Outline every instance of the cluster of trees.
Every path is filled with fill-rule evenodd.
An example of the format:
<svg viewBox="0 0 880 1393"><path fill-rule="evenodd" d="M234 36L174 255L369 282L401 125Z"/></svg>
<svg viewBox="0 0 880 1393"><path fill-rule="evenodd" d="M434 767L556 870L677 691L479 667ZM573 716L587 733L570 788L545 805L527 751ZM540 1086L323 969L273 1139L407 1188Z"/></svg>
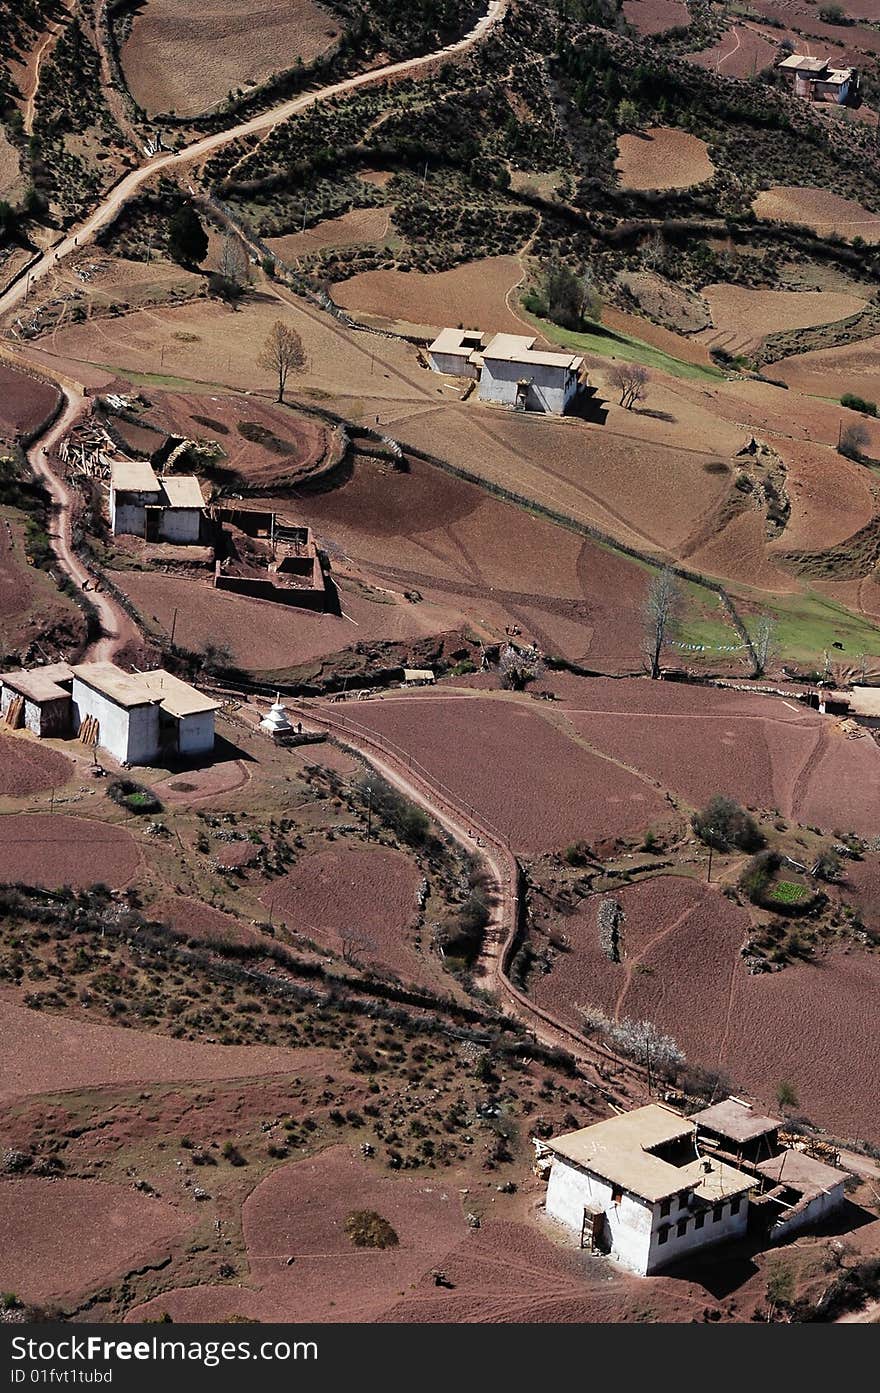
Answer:
<svg viewBox="0 0 880 1393"><path fill-rule="evenodd" d="M543 267L536 287L523 295L523 304L527 310L564 328L575 331L583 328L585 323L598 321L601 316L602 303L588 272L581 275L555 257Z"/></svg>
<svg viewBox="0 0 880 1393"><path fill-rule="evenodd" d="M732 798L722 795L715 795L703 809L694 814L692 821L693 830L703 843L721 851L729 851L734 848L753 853L763 846L764 838L754 818Z"/></svg>

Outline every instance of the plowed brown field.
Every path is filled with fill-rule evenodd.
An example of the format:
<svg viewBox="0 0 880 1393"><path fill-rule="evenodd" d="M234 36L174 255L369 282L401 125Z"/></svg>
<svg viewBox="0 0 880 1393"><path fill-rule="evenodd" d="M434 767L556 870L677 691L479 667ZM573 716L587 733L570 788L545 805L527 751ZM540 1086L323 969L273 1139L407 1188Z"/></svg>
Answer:
<svg viewBox="0 0 880 1393"><path fill-rule="evenodd" d="M640 35L649 36L663 33L673 28L687 28L690 24L690 15L684 0L624 0L623 11L625 19Z"/></svg>
<svg viewBox="0 0 880 1393"><path fill-rule="evenodd" d="M708 346L721 347L732 354L754 352L761 344L766 334L836 322L858 313L866 307L867 300L850 294L818 291L772 291L725 284L709 284L700 293L709 304L714 328L703 330L699 336Z"/></svg>
<svg viewBox="0 0 880 1393"><path fill-rule="evenodd" d="M31 814L7 815L3 821L0 842L0 882L17 883L54 888L66 886L85 888L97 883L103 883L115 888L126 885L134 876L140 864L140 852L131 834L122 827L88 819L65 815Z"/></svg>
<svg viewBox="0 0 880 1393"><path fill-rule="evenodd" d="M152 1255L180 1235L193 1221L165 1200L141 1194L132 1187L87 1180L21 1178L0 1183L0 1250L3 1254L4 1284L24 1302L40 1302L85 1293L98 1283L129 1270L137 1259Z"/></svg>
<svg viewBox="0 0 880 1393"><path fill-rule="evenodd" d="M753 203L753 208L758 218L804 225L823 236L835 234L851 239L858 235L866 242L873 243L880 242L880 214L870 212L857 203L823 189L793 186L775 186L758 194Z"/></svg>
<svg viewBox="0 0 880 1393"><path fill-rule="evenodd" d="M706 49L686 55L689 61L710 71L718 72L726 77L739 78L748 78L774 63L778 51L776 45L743 25L735 25L722 35L716 43Z"/></svg>
<svg viewBox="0 0 880 1393"><path fill-rule="evenodd" d="M418 867L407 855L391 847L339 844L335 847L320 850L301 857L294 870L263 893L263 902L271 906L273 919L282 919L288 928L340 954L351 947L357 960L365 965L382 965L409 981L421 981L426 975L424 959L415 951L413 930L418 912L417 893L423 877Z"/></svg>
<svg viewBox="0 0 880 1393"><path fill-rule="evenodd" d="M440 273L407 272L380 270L362 273L336 285L333 290L334 300L354 313L362 312L408 323L438 326L462 324L486 332L536 333L518 317L516 296L510 295L512 310L506 303L507 293L523 279L523 268L515 256L498 256L467 263Z"/></svg>
<svg viewBox="0 0 880 1393"><path fill-rule="evenodd" d="M686 132L672 128L656 127L635 135L625 134L618 137L618 156L615 162L620 186L631 189L653 189L686 188L713 178L715 168L708 154L708 147L704 141Z"/></svg>
<svg viewBox="0 0 880 1393"><path fill-rule="evenodd" d="M71 778L74 767L71 761L62 754L21 737L15 737L0 733L0 794L17 797L59 788Z"/></svg>
<svg viewBox="0 0 880 1393"><path fill-rule="evenodd" d="M58 401L58 393L55 388L23 372L16 370L4 362L0 362L0 436L11 436L35 430L47 417Z"/></svg>
<svg viewBox="0 0 880 1393"><path fill-rule="evenodd" d="M338 217L325 220L303 231L280 237L267 239L267 245L281 259L289 262L327 248L340 248L364 244L382 244L395 234L389 210L385 207L369 207L352 210Z"/></svg>
<svg viewBox="0 0 880 1393"><path fill-rule="evenodd" d="M610 1014L649 1019L673 1035L691 1062L727 1071L736 1086L746 1087L771 1106L776 1085L784 1079L795 1086L802 1112L843 1137L880 1137L880 1043L870 1024L880 986L880 958L861 951L828 953L814 964L795 964L778 973L748 975L738 954L748 930L748 915L713 889L673 877L660 877L622 890L618 897L627 916L624 926L625 957L621 964L610 963L599 950L596 917L597 899L586 901L578 914L559 923L572 944L551 973L534 978L535 998L576 1024L578 1005L593 1004Z"/></svg>
<svg viewBox="0 0 880 1393"><path fill-rule="evenodd" d="M612 761L601 759L552 726L527 704L476 697L450 698L435 696L413 700L405 698L361 702L351 717L360 727L376 732L414 758L463 805L475 808L510 840L515 849L530 852L555 849L580 838L593 842L642 831L669 811L654 787Z"/></svg>
<svg viewBox="0 0 880 1393"><path fill-rule="evenodd" d="M124 74L133 97L150 115L172 111L181 116L195 116L220 102L232 90L263 82L275 72L294 67L298 56L307 65L331 46L341 29L338 20L310 0L289 0L283 7L269 0L211 0L210 6L193 6L189 0L151 0L135 15L130 34L121 51Z"/></svg>
<svg viewBox="0 0 880 1393"><path fill-rule="evenodd" d="M874 401L878 396L877 383L880 376L880 335L854 343L792 356L772 365L774 374L798 391L839 399L844 394L851 393Z"/></svg>

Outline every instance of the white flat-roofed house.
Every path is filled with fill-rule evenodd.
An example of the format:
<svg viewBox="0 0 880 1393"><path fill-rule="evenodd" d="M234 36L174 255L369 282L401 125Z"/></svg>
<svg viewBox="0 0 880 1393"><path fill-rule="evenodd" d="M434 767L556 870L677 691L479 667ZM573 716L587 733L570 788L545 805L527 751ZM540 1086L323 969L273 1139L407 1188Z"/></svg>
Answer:
<svg viewBox="0 0 880 1393"><path fill-rule="evenodd" d="M467 331L459 329L444 328L428 348L429 364L433 370L444 374L475 379L480 376L481 360L480 353L484 339L479 331Z"/></svg>
<svg viewBox="0 0 880 1393"><path fill-rule="evenodd" d="M636 1274L647 1275L692 1252L722 1241L743 1237L747 1226L749 1193L760 1181L713 1157L701 1156L696 1147L696 1124L663 1106L652 1104L539 1144L552 1158L545 1212L577 1235L582 1246L608 1255Z"/></svg>
<svg viewBox="0 0 880 1393"><path fill-rule="evenodd" d="M496 402L516 409L537 411L563 415L577 393L583 360L580 355L534 350L535 338L505 334L496 334L482 352L482 367L478 394L481 400Z"/></svg>
<svg viewBox="0 0 880 1393"><path fill-rule="evenodd" d="M161 668L145 673L127 674L110 662L80 664L73 668L72 703L73 731L79 735L89 721L90 743L99 745L121 764L151 764L169 756L193 757L212 752L214 745L214 714L219 704Z"/></svg>
<svg viewBox="0 0 880 1393"><path fill-rule="evenodd" d="M821 101L827 100L844 105L858 84L858 76L856 70L850 67L834 68L829 60L805 55L791 54L777 65L779 71L791 79L795 94L808 100Z"/></svg>
<svg viewBox="0 0 880 1393"><path fill-rule="evenodd" d="M109 506L111 529L114 535L134 535L149 541L182 544L199 543L204 500L198 479L194 476L175 475L157 476L149 463L140 461L114 460L111 464L110 502Z"/></svg>
<svg viewBox="0 0 880 1393"><path fill-rule="evenodd" d="M467 331L444 328L428 349L429 365L435 371L455 376L479 379L478 395L481 400L500 404L514 409L564 415L579 390L583 359L578 355L534 349L535 337L496 333L483 348L482 336L475 331Z"/></svg>

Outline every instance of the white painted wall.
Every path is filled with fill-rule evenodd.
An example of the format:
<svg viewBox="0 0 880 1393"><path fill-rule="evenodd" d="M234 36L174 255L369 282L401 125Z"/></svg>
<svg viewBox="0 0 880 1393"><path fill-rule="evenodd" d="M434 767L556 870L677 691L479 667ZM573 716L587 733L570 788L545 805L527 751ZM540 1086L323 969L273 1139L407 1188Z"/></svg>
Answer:
<svg viewBox="0 0 880 1393"><path fill-rule="evenodd" d="M631 1271L644 1275L648 1269L651 1235L652 1209L646 1202L624 1191L620 1203L612 1203L612 1187L606 1182L555 1159L551 1171L546 1200L546 1213L564 1224L580 1238L585 1209L598 1208L606 1214L612 1246L610 1256Z"/></svg>
<svg viewBox="0 0 880 1393"><path fill-rule="evenodd" d="M512 406L516 405L518 383L521 377L531 379L526 401L527 409L541 411L552 414L563 414L576 392L578 383L576 374L566 369L560 369L545 365L528 365L500 360L486 359L483 366L478 394L480 399Z"/></svg>
<svg viewBox="0 0 880 1393"><path fill-rule="evenodd" d="M159 535L161 539L170 543L185 544L199 543L200 535L201 509L192 508L166 507L162 512Z"/></svg>
<svg viewBox="0 0 880 1393"><path fill-rule="evenodd" d="M641 1275L646 1275L674 1261L686 1253L744 1235L747 1226L748 1204L746 1195L741 1196L737 1214L732 1213L730 1200L723 1203L720 1220L714 1221L712 1209L686 1195L683 1208L678 1195L671 1197L669 1215L661 1215L661 1203L652 1204L624 1190L618 1203L612 1199L612 1186L603 1179L580 1170L559 1159L554 1159L547 1191L546 1210L549 1215L564 1224L580 1238L585 1209L599 1209L605 1213L611 1240L610 1256L626 1268ZM667 1227L667 1240L660 1243L661 1227ZM678 1221L685 1221L685 1233L678 1235ZM697 1215L703 1213L702 1227L697 1227Z"/></svg>
<svg viewBox="0 0 880 1393"><path fill-rule="evenodd" d="M73 678L73 730L76 735L87 715L96 717L99 723L98 744L119 763L149 764L157 758L159 751L159 725L158 706L154 704L129 708L118 706L110 698L86 685L78 677Z"/></svg>
<svg viewBox="0 0 880 1393"><path fill-rule="evenodd" d="M194 755L213 752L215 738L214 711L198 713L180 718L178 723L179 735L179 753L189 755Z"/></svg>
<svg viewBox="0 0 880 1393"><path fill-rule="evenodd" d="M428 355L429 364L433 370L445 374L475 379L479 373L477 365L460 356L443 353L435 352Z"/></svg>
<svg viewBox="0 0 880 1393"><path fill-rule="evenodd" d="M792 1234L805 1228L819 1223L842 1206L845 1198L843 1180L829 1191L817 1196L790 1218L779 1221L771 1228L769 1236L771 1242L782 1241Z"/></svg>
<svg viewBox="0 0 880 1393"><path fill-rule="evenodd" d="M111 530L114 535L132 535L144 537L146 527L146 518L145 509L147 504L155 504L158 495L154 493L140 493L132 491L118 490L111 486L110 495L110 514Z"/></svg>

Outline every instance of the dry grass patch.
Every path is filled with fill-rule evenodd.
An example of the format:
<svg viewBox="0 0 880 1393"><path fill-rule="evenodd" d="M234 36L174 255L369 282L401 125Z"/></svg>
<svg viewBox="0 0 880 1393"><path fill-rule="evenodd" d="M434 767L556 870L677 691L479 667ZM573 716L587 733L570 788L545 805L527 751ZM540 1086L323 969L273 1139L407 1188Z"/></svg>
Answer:
<svg viewBox="0 0 880 1393"><path fill-rule="evenodd" d="M780 221L806 226L822 237L837 235L851 240L857 236L872 244L880 243L880 214L870 212L858 203L823 189L788 186L775 186L759 193L753 203L753 209L759 220Z"/></svg>

